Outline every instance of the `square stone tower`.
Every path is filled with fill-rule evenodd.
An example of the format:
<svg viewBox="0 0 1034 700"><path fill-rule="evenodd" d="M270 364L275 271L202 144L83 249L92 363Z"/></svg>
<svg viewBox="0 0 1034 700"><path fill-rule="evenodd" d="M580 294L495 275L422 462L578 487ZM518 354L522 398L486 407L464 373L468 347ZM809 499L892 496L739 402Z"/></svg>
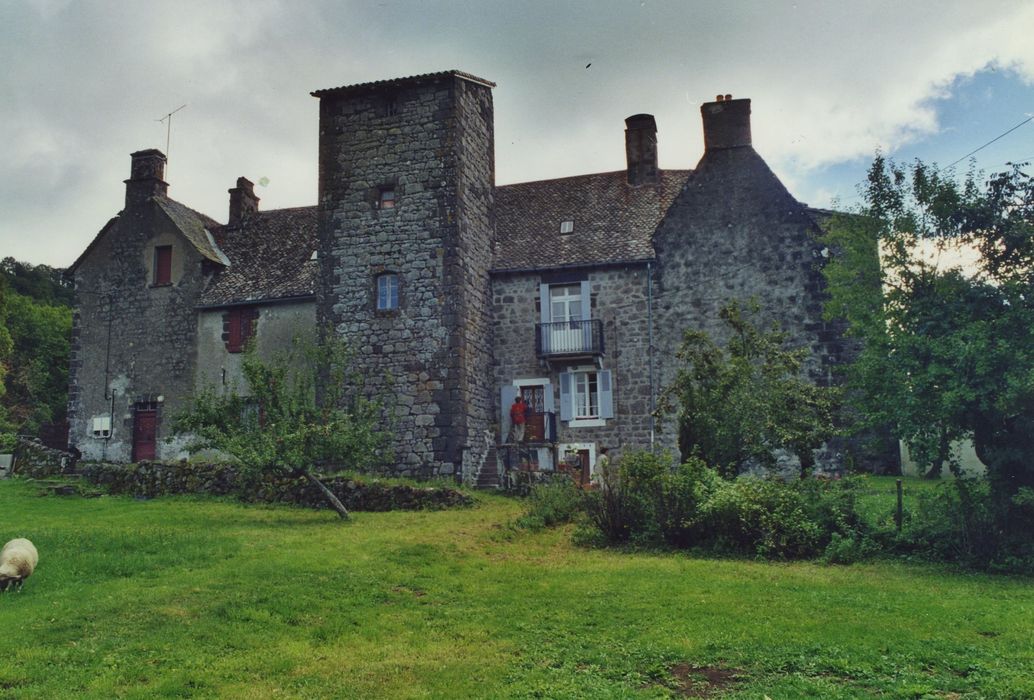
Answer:
<svg viewBox="0 0 1034 700"><path fill-rule="evenodd" d="M493 407L489 379L490 360L489 283L493 237L494 155L492 83L457 70L316 91L320 104L318 216L320 275L317 317L355 348L369 388L385 397L394 415L396 474L473 478L489 451L488 430Z"/></svg>

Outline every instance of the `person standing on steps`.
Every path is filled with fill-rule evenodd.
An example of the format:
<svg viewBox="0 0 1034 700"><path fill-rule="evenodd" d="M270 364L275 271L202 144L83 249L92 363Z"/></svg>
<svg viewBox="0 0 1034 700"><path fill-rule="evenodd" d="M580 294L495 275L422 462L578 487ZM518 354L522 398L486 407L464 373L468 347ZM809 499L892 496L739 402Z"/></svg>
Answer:
<svg viewBox="0 0 1034 700"><path fill-rule="evenodd" d="M526 406L521 396L517 395L510 409L510 415L512 427L512 441L516 443L524 442L526 422Z"/></svg>

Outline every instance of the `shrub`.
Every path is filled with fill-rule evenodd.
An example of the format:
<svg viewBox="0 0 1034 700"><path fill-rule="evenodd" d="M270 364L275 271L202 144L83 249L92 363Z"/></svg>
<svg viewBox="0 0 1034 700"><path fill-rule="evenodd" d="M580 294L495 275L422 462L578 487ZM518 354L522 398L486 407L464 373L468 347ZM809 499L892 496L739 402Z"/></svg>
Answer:
<svg viewBox="0 0 1034 700"><path fill-rule="evenodd" d="M544 527L551 527L573 521L579 513L584 512L585 506L583 495L570 478L557 477L551 483L532 485L529 494L527 511L516 522L517 526L529 529L538 529Z"/></svg>
<svg viewBox="0 0 1034 700"><path fill-rule="evenodd" d="M959 478L951 482L942 484L933 492L920 494L914 516L908 519L905 527L894 543L898 551L937 561L956 563L968 568L1019 573L1034 573L1034 544L1029 537L1011 536L1000 529L994 505L994 494L986 480L974 478ZM1013 518L1020 519L1027 515L1028 507L1025 498L1029 489L1021 489L1014 498ZM1034 516L1025 522L1027 527L1012 528L1014 531L1034 532Z"/></svg>
<svg viewBox="0 0 1034 700"><path fill-rule="evenodd" d="M831 557L839 561L855 560L871 549L871 543L862 545L869 532L856 507L857 483L851 479L828 483L812 479L790 482L746 477L727 481L695 455L673 469L669 456L633 452L624 457L616 484L605 484L587 499L588 518L605 541L662 544L682 548L694 547L715 552L785 559L818 556L837 538Z"/></svg>

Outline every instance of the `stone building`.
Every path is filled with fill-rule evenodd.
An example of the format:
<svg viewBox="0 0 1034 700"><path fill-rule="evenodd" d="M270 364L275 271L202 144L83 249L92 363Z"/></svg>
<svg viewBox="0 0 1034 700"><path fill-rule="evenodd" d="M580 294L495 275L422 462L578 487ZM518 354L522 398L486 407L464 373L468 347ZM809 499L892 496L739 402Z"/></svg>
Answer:
<svg viewBox="0 0 1034 700"><path fill-rule="evenodd" d="M750 144L750 100L722 97L701 106L706 150L695 170L659 170L656 123L650 114L625 120L626 170L496 187L494 173L492 83L457 70L316 91L320 103L319 184L316 207L262 212L251 183L242 177L231 190L228 223L219 223L168 198L159 151L133 153L125 209L105 226L72 268L77 292L70 401L71 443L87 457L120 460L180 457L184 445L169 440L168 416L202 385L231 389L239 382L240 348L252 336L261 352L284 346L292 336L329 327L353 344L373 389L390 394L396 439L395 472L417 475L446 475L493 484L514 468L553 470L563 461L589 478L602 445L613 449L674 447L675 435L652 418L659 392L673 374L673 352L689 326L719 332L717 310L730 300L757 297L765 318L779 321L797 344L812 350L807 370L815 381L827 383L844 350L841 335L821 319L823 251L814 212L792 198ZM519 394L529 407L525 441L512 444L509 408Z"/></svg>

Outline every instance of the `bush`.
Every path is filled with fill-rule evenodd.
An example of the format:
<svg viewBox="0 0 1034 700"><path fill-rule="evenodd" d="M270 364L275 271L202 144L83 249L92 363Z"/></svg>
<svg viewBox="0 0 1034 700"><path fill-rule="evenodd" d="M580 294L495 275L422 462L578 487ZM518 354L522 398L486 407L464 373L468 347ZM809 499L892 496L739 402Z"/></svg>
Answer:
<svg viewBox="0 0 1034 700"><path fill-rule="evenodd" d="M831 482L810 479L788 483L774 479L742 478L727 481L696 456L672 469L670 456L631 452L622 462L617 483L604 485L587 499L588 518L606 542L617 543L627 541L780 559L819 556L837 539L831 555L836 560L854 560L871 550L871 543L864 544L869 530L856 509L857 485L853 479Z"/></svg>
<svg viewBox="0 0 1034 700"><path fill-rule="evenodd" d="M899 552L916 555L931 560L955 563L968 568L1017 573L1034 573L1034 544L1029 537L1011 536L1000 530L995 513L993 492L985 479L959 478L942 484L934 492L920 494L915 512L893 544ZM1013 499L1012 517L1021 519L1028 515L1027 497L1029 489L1021 489ZM1034 532L1034 516L1013 531Z"/></svg>
<svg viewBox="0 0 1034 700"><path fill-rule="evenodd" d="M585 506L583 495L570 478L557 477L553 482L533 485L529 492L527 512L516 520L517 526L529 529L539 529L545 527L551 527L573 521L579 513L584 512Z"/></svg>

